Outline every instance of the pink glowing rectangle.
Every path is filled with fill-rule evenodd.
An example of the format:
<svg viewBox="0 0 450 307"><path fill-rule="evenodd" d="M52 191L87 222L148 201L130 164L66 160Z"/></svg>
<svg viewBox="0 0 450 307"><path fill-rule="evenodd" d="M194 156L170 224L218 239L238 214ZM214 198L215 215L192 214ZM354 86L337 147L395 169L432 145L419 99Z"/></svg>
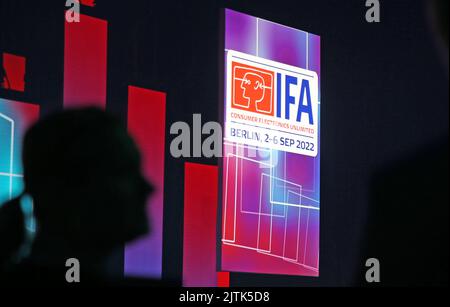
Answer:
<svg viewBox="0 0 450 307"><path fill-rule="evenodd" d="M155 187L155 191L147 202L147 212L151 227L151 232L146 236L126 246L125 251L125 266L124 270L126 275L151 277L154 278L161 278L162 268L163 211L164 181L165 128L166 108L166 93L131 86L128 87L128 129L135 140L140 150L143 161L143 172L149 182Z"/></svg>
<svg viewBox="0 0 450 307"><path fill-rule="evenodd" d="M21 56L16 55L7 53L3 53L3 67L5 75L1 81L0 79L0 86L6 89L18 91L23 92L25 89L25 84L26 62L26 58Z"/></svg>
<svg viewBox="0 0 450 307"><path fill-rule="evenodd" d="M215 287L217 284L216 261L216 226L218 195L218 167L193 163L185 163L185 169L184 214L184 229L183 252L183 286L190 287Z"/></svg>
<svg viewBox="0 0 450 307"><path fill-rule="evenodd" d="M107 31L108 25L107 21L82 14L80 14L80 22L71 22L65 21L64 71L64 107L96 106L104 109L106 105L107 67Z"/></svg>

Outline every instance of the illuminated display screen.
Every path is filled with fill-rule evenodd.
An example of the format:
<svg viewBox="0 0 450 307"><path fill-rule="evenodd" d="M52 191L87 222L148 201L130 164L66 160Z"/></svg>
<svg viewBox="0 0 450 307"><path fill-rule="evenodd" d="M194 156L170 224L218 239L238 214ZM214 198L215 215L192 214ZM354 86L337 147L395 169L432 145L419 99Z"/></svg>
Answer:
<svg viewBox="0 0 450 307"><path fill-rule="evenodd" d="M225 14L225 79L224 104L225 110L224 155L222 167L223 188L222 201L222 270L259 273L319 276L319 232L320 210L319 192L320 158L320 37L309 33L226 9Z"/></svg>
<svg viewBox="0 0 450 307"><path fill-rule="evenodd" d="M36 105L8 100L0 99L0 204L17 196L22 192L23 186L23 173L21 156L22 146L22 139L27 128L39 118L39 107Z"/></svg>

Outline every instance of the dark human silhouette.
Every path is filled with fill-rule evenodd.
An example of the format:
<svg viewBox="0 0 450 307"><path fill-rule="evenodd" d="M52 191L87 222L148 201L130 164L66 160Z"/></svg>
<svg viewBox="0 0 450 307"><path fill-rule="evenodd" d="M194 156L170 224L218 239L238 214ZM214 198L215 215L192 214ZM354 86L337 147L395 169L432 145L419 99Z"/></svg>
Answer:
<svg viewBox="0 0 450 307"><path fill-rule="evenodd" d="M371 190L371 205L369 214L362 261L373 257L378 259L380 263L380 286L448 286L449 262L449 210L448 186L449 182L448 173L449 169L448 158L448 130L440 137L430 138L430 142L407 157L399 157L397 161L385 166L373 176ZM438 42L439 51L445 50L444 65L448 71L448 22L449 2L445 0L438 0L432 2L431 11L431 18L432 26ZM367 285L364 272L360 272L359 279L362 285ZM430 104L435 103L430 95ZM361 267L365 268L364 263L360 263ZM423 103L418 101L410 103Z"/></svg>
<svg viewBox="0 0 450 307"><path fill-rule="evenodd" d="M22 244L25 233L24 217L20 207L19 200L16 198L0 207L0 273L10 264L15 253L18 251Z"/></svg>
<svg viewBox="0 0 450 307"><path fill-rule="evenodd" d="M2 242L3 274L0 278L1 282L38 285L55 284L67 284L65 276L67 270L66 259L75 258L80 261L80 285L113 283L122 281L121 271L112 269L111 263L121 252L125 243L146 233L149 228L145 211L146 200L153 189L141 173L140 154L134 142L121 122L106 112L93 108L85 108L66 111L52 115L40 121L29 129L24 138L23 155L25 194L33 197L34 213L37 222L36 235L29 255L17 263L8 262L23 240L23 217L18 206L19 198L11 201L2 207L0 215L0 238Z"/></svg>

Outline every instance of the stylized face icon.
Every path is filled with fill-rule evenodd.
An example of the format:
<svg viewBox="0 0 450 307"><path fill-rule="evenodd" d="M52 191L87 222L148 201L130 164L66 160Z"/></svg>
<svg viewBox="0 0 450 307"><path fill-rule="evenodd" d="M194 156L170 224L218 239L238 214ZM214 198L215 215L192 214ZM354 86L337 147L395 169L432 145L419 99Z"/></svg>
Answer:
<svg viewBox="0 0 450 307"><path fill-rule="evenodd" d="M232 64L232 79L231 98L232 107L235 108L261 114L273 115L274 110L273 105L274 101L273 94L273 88L274 72L245 64L234 62Z"/></svg>
<svg viewBox="0 0 450 307"><path fill-rule="evenodd" d="M242 80L241 87L243 90L243 97L248 99L248 102L251 104L259 102L264 98L265 87L265 83L263 78L259 75L251 72L247 72L244 76Z"/></svg>

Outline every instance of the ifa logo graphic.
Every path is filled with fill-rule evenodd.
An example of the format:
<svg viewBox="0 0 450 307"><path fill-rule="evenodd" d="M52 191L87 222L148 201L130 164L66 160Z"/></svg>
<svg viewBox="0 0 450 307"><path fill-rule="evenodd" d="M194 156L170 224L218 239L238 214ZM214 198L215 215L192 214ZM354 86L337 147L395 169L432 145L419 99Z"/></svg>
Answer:
<svg viewBox="0 0 450 307"><path fill-rule="evenodd" d="M231 81L229 84L231 91L228 96L231 101L231 108L238 112L241 111L253 112L256 116L276 117L277 119L314 126L317 115L317 75L315 72L249 55L244 54L233 51L228 51L229 65L228 72L231 76Z"/></svg>
<svg viewBox="0 0 450 307"><path fill-rule="evenodd" d="M225 137L227 141L291 152L315 157L317 153L319 118L319 99L318 74L314 71L227 49L226 66L226 92Z"/></svg>
<svg viewBox="0 0 450 307"><path fill-rule="evenodd" d="M232 62L232 108L239 109L261 114L274 116L274 73L275 72L237 62Z"/></svg>

